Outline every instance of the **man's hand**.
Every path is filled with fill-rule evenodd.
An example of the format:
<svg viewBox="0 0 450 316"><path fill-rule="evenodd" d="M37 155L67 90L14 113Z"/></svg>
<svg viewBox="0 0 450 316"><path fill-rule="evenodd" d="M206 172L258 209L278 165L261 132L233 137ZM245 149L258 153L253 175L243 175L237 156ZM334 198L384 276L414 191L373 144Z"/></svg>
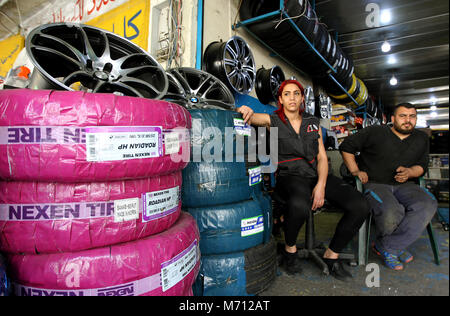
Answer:
<svg viewBox="0 0 450 316"><path fill-rule="evenodd" d="M396 169L397 175L394 177L397 182L402 183L406 182L412 175L412 171L410 168L406 168L406 167L401 166Z"/></svg>
<svg viewBox="0 0 450 316"><path fill-rule="evenodd" d="M352 172L352 175L359 178L359 180L363 183L361 184L366 184L368 181L369 180L368 175L366 172L362 171L359 171L359 170L355 172Z"/></svg>
<svg viewBox="0 0 450 316"><path fill-rule="evenodd" d="M324 203L325 195L325 187L321 185L317 184L313 189L311 198L313 201L312 206L312 210L314 211L322 207Z"/></svg>
<svg viewBox="0 0 450 316"><path fill-rule="evenodd" d="M242 106L237 109L237 112L242 114L244 121L244 123L248 123L250 124L251 117L253 116L254 112L250 107L246 106Z"/></svg>

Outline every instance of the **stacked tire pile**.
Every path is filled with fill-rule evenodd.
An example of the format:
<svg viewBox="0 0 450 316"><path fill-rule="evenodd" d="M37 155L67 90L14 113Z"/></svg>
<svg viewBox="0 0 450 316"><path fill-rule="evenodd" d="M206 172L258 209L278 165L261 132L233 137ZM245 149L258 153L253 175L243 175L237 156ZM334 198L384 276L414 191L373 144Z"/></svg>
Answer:
<svg viewBox="0 0 450 316"><path fill-rule="evenodd" d="M183 172L183 188L182 192L183 208L196 219L200 233L200 248L202 255L202 263L199 276L194 287L194 294L207 296L226 295L232 296L255 295L266 289L275 279L277 265L275 244L271 237L272 216L270 199L262 193L261 172L257 162L250 158L248 137L237 134L236 121L242 120L236 112L212 109L201 110L189 110L193 121L192 136L192 161Z"/></svg>
<svg viewBox="0 0 450 316"><path fill-rule="evenodd" d="M281 19L277 16L254 23L248 25L249 30L270 46L275 51L294 65L307 73L319 82L336 103L345 104L351 106L356 106L335 82L327 75L331 73L336 80L359 104L363 104L368 97L366 85L354 75L354 67L352 59L347 55L330 35L325 25L319 22L317 15L308 1L288 0L285 4L285 9L291 20L302 32L308 40L320 54L337 72L333 73L320 57L307 45L287 19ZM269 1L259 0L253 1L247 0L242 2L240 9L240 18L242 22L280 9L280 1Z"/></svg>
<svg viewBox="0 0 450 316"><path fill-rule="evenodd" d="M27 39L27 51L36 65L32 80L33 90L0 90L0 250L6 254L8 270L16 295L33 296L118 296L145 295L192 295L192 286L200 268L199 233L194 217L181 211L182 170L189 162L191 117L187 110L176 104L159 100L167 90L168 80L162 68L145 52L126 40L102 30L86 26L68 26L64 24L54 24L33 30ZM72 90L73 84L80 85L92 93ZM39 88L48 84L53 88L73 91L58 91ZM64 57L66 64L57 62L64 54L71 55ZM114 64L105 61L116 57Z"/></svg>
<svg viewBox="0 0 450 316"><path fill-rule="evenodd" d="M0 175L3 180L0 184L0 249L7 255L16 295L192 295L192 284L198 272L200 260L198 248L199 236L195 221L190 215L181 212L181 170L188 164L186 159L174 159L173 155L189 155L189 139L185 134L191 126L190 114L180 106L163 101L115 95L62 91L32 90L3 90L0 94L2 140L0 146ZM189 262L186 272L179 271L180 262ZM97 155L96 159L89 158L88 150Z"/></svg>

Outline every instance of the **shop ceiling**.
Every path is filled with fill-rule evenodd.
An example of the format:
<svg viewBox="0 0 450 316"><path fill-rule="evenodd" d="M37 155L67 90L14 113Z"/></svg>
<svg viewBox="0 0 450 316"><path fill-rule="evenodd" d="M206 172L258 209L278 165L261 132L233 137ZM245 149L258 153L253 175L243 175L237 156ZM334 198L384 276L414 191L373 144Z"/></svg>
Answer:
<svg viewBox="0 0 450 316"><path fill-rule="evenodd" d="M331 34L335 34L340 45L353 59L357 76L362 79L368 88L370 94L380 99L387 110L396 104L404 102L411 102L422 108L428 108L433 104L439 107L448 108L449 102L449 1L443 0L428 0L424 1L406 0L381 0L365 1L343 0L315 0L316 12L322 22L326 24ZM391 50L385 54L381 50L381 46L386 40L391 46ZM397 86L391 86L389 82L393 75L399 80ZM374 19L373 14L379 10L379 20Z"/></svg>
<svg viewBox="0 0 450 316"><path fill-rule="evenodd" d="M382 103L387 110L394 105L403 102L412 102L419 107L428 108L434 103L438 107L449 108L449 0L428 0L424 1L406 0L375 0L371 1L339 0L311 0L322 23L326 24L331 34L336 36L338 43L353 59L357 76L363 80L369 89L369 93ZM38 0L27 1L19 0L0 0L0 40L18 32L19 21L24 21L50 1ZM390 21L381 20L377 27L367 22L375 8L390 15ZM391 44L391 51L387 53L381 52L381 44L387 40ZM398 79L398 85L392 86L388 83L393 75Z"/></svg>

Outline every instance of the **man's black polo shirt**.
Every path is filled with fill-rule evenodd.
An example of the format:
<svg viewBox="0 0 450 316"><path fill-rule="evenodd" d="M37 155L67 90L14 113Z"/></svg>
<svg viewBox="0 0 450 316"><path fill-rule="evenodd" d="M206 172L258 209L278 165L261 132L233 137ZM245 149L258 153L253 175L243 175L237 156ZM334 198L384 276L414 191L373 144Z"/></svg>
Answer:
<svg viewBox="0 0 450 316"><path fill-rule="evenodd" d="M368 173L369 182L388 184L398 184L393 177L396 175L396 169L401 166L410 168L415 165L420 165L426 172L428 165L429 143L429 137L423 132L415 129L408 137L402 140L392 131L390 126L385 125L381 126L372 126L362 129L355 134L347 137L340 146L340 151L355 154L359 152L358 165L360 170Z"/></svg>

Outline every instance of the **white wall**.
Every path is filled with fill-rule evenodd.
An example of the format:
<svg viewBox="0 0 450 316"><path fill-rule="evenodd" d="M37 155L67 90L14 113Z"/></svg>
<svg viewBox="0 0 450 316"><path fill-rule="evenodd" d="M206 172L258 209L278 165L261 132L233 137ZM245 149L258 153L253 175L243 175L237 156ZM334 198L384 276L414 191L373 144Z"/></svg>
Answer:
<svg viewBox="0 0 450 316"><path fill-rule="evenodd" d="M195 67L196 53L197 25L197 0L183 0L182 14L183 18L181 33L182 33L183 45L182 43L183 53L181 60L181 67ZM169 0L151 0L150 25L149 35L150 34L148 51L155 57L153 53L155 44L158 43L158 32L167 32L168 28L166 7L168 6ZM160 62L165 69L167 66L167 62ZM158 15L160 19L158 24Z"/></svg>

